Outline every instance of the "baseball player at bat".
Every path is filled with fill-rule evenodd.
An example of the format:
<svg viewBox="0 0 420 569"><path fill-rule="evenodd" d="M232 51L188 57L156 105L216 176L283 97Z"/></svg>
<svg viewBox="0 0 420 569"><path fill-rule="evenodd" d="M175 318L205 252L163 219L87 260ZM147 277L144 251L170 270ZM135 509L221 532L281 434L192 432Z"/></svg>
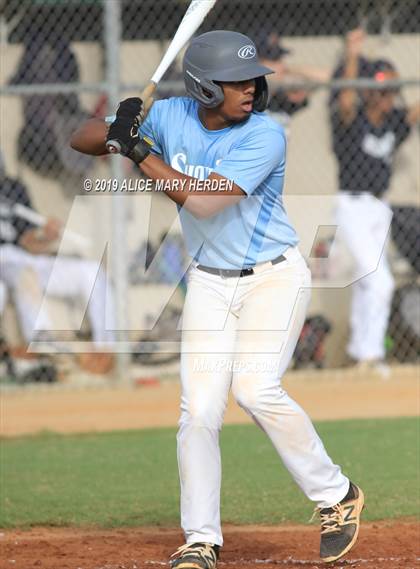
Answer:
<svg viewBox="0 0 420 569"><path fill-rule="evenodd" d="M193 39L184 55L183 72L188 97L176 97L156 102L143 121L141 100L133 98L121 102L108 133L106 123L96 119L82 125L72 138L72 147L80 151L95 154L106 154L106 140L118 140L123 155L131 158L148 178L167 181L165 193L178 207L187 248L192 258L184 310L181 367L182 396L178 448L181 495L181 522L187 542L172 555L171 568L176 569L215 569L223 542L220 517L221 464L219 437L230 388L239 404L268 436L290 474L308 498L314 502L321 518L321 556L324 561L336 561L351 549L357 538L364 495L330 459L308 416L288 395L281 386L281 379L292 357L304 320L310 297L311 276L297 246L298 238L286 214L282 199L286 157L286 141L283 128L264 114L268 96L266 76L273 71L259 63L254 43L249 37L232 31L211 31Z"/></svg>

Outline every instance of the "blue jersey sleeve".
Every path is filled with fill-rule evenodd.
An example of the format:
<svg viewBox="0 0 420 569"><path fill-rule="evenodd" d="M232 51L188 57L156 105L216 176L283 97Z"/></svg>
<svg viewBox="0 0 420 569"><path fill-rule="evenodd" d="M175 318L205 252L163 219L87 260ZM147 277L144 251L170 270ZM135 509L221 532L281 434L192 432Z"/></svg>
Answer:
<svg viewBox="0 0 420 569"><path fill-rule="evenodd" d="M152 152L156 154L163 154L162 144L163 144L161 133L160 122L162 119L161 115L164 110L164 101L157 101L152 106L145 120L140 126L139 131L140 136L145 136L152 140L153 142Z"/></svg>
<svg viewBox="0 0 420 569"><path fill-rule="evenodd" d="M214 172L223 177L233 181L237 185L248 195L252 194L274 170L278 170L281 175L284 175L286 150L286 141L284 133L280 129L268 128L265 129L259 128L246 136L243 140L239 141L219 163L215 168Z"/></svg>

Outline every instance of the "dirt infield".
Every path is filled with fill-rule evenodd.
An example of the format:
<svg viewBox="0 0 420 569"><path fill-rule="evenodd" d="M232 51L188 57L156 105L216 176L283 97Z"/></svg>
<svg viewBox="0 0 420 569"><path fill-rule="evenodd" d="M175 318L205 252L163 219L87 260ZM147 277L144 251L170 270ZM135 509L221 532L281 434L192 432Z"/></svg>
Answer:
<svg viewBox="0 0 420 569"><path fill-rule="evenodd" d="M1 435L14 436L47 430L64 433L114 430L177 425L179 386L175 381L163 382L146 381L138 388L109 385L75 389L57 385L50 388L16 390L1 394ZM36 528L29 531L4 530L0 535L0 569L145 569L167 566L167 558L183 541L180 531L156 527L108 531L47 528ZM418 370L411 368L395 369L390 380L384 381L375 377L358 377L349 372L292 374L286 378L284 384L290 394L316 419L413 416L418 414L419 389ZM313 569L325 566L318 560L319 530L316 526L282 526L276 527L224 527L225 547L219 564L219 568L244 569L263 567L267 569L304 567ZM412 569L419 566L420 558L419 543L420 527L417 523L394 521L363 525L359 541L346 560L329 566L334 567L359 567L363 569L399 568ZM243 423L249 420L232 400L227 411L226 423Z"/></svg>
<svg viewBox="0 0 420 569"><path fill-rule="evenodd" d="M183 542L179 531L163 529L141 529L110 531L87 531L64 529L49 529L41 528L29 532L15 531L2 533L0 539L3 563L0 568L27 569L147 569L167 566L167 558ZM325 567L317 558L319 543L318 529L314 527L299 527L283 526L275 528L257 527L225 527L225 544L219 564L219 568L246 569L262 567L268 569L304 567L310 569ZM397 568L412 569L419 566L419 525L412 523L369 524L362 527L359 541L344 561L329 565L331 567L359 567L363 569Z"/></svg>
<svg viewBox="0 0 420 569"><path fill-rule="evenodd" d="M80 387L61 385L11 391L1 393L1 436L31 434L45 430L63 433L71 433L176 426L179 414L179 382L174 380L162 382L152 377L144 377L143 382L136 388L111 383ZM358 375L352 370L301 372L288 373L285 377L283 383L288 392L308 413L313 420L414 416L419 414L419 371L413 366L392 367L392 376L386 381L374 376ZM245 423L251 421L231 398L224 423L229 424Z"/></svg>

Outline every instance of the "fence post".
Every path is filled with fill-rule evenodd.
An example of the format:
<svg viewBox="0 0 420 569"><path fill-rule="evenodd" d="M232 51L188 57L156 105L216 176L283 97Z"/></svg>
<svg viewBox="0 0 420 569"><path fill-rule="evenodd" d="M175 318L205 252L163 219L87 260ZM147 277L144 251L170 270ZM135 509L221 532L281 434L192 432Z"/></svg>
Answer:
<svg viewBox="0 0 420 569"><path fill-rule="evenodd" d="M130 357L125 348L127 340L127 306L128 284L126 227L127 217L125 197L117 193L112 195L112 256L111 260L115 294L115 304L117 329L116 372L117 377L120 381L127 377ZM108 106L110 114L114 113L119 103L121 90L120 71L120 49L122 32L121 13L121 0L104 0L104 39L106 59L106 86L108 98ZM111 156L111 177L121 182L124 176L123 171L122 158L118 156Z"/></svg>

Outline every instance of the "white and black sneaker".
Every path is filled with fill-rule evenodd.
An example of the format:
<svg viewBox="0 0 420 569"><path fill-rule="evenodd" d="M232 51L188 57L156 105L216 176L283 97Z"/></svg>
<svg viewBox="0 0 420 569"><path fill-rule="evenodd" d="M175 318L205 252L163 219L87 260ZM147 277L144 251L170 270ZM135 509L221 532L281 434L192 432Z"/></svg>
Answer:
<svg viewBox="0 0 420 569"><path fill-rule="evenodd" d="M207 543L194 543L181 546L171 557L170 565L171 569L216 569L220 548L219 546Z"/></svg>
<svg viewBox="0 0 420 569"><path fill-rule="evenodd" d="M321 518L321 533L320 556L324 562L333 562L337 560L347 553L354 545L358 536L360 524L360 517L364 504L364 496L362 490L351 482L348 493L342 501L335 505L329 508L323 508L318 510Z"/></svg>

